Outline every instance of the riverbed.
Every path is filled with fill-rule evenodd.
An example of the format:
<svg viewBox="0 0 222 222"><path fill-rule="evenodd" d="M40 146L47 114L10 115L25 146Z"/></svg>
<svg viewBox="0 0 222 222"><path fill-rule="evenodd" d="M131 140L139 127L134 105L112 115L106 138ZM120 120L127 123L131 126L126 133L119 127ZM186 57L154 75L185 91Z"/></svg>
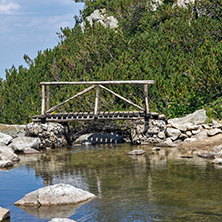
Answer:
<svg viewBox="0 0 222 222"><path fill-rule="evenodd" d="M77 146L45 151L38 155L32 155L20 156L21 160L14 168L0 171L0 206L11 210L11 222L20 222L27 221L40 222L48 221L52 218L57 217L66 217L81 222L89 221L91 222L156 221L222 221L222 168L215 166L208 160L196 156L199 150L193 147L169 148L164 148L154 151L152 146L134 146L126 143L124 144L93 146ZM95 194L97 197L90 201L79 205L59 207L39 208L18 208L12 204L20 199L26 194L37 189L49 185L58 183L67 183ZM125 153L134 149L144 149L147 154L140 156L130 156Z"/></svg>

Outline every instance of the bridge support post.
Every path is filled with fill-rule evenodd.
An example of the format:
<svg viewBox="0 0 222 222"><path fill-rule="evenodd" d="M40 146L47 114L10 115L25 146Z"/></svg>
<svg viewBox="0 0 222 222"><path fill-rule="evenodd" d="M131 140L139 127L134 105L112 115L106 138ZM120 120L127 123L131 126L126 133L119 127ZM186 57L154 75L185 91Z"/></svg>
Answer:
<svg viewBox="0 0 222 222"><path fill-rule="evenodd" d="M95 104L94 115L96 116L98 112L99 96L99 85L97 85L96 88L96 93Z"/></svg>
<svg viewBox="0 0 222 222"><path fill-rule="evenodd" d="M46 88L46 108L48 111L50 107L50 103L49 96L50 96L49 85L47 85Z"/></svg>
<svg viewBox="0 0 222 222"><path fill-rule="evenodd" d="M45 86L43 83L42 88L42 92L41 90L42 98L42 104L41 111L41 115L44 115L45 113Z"/></svg>
<svg viewBox="0 0 222 222"><path fill-rule="evenodd" d="M148 96L148 84L144 84L144 90L145 104L145 112L147 118L149 111Z"/></svg>

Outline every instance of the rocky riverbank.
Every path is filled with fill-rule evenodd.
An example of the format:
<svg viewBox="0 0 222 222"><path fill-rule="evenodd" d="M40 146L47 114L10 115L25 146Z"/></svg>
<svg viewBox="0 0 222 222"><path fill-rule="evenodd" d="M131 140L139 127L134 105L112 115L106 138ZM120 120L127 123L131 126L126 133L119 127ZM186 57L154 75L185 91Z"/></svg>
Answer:
<svg viewBox="0 0 222 222"><path fill-rule="evenodd" d="M143 145L148 144L154 144L160 147L178 147L197 146L204 141L203 147L207 150L206 148L208 144L220 145L222 136L222 124L214 120L207 124L208 119L205 110L199 110L182 118L177 118L168 120L164 119L151 119L147 121L143 120L133 121L131 124L131 142L135 144L139 144ZM15 162L19 161L18 153L27 154L38 154L43 149L49 149L64 146L68 144L72 144L72 135L68 125L64 125L57 123L47 123L43 124L39 123L32 123L25 125L8 125L0 124L0 168L13 166ZM118 134L112 134L102 133L101 135L100 141L105 142L112 142L125 141L116 135ZM95 143L99 142L98 132L94 137L90 134L86 141L89 143L91 140ZM111 137L109 139L101 138L105 136ZM212 145L208 147L212 150Z"/></svg>

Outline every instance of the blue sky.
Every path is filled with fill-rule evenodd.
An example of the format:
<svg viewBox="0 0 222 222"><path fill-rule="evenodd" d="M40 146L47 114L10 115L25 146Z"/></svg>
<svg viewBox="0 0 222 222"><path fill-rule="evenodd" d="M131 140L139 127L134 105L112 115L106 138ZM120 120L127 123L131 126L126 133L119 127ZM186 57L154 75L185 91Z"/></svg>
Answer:
<svg viewBox="0 0 222 222"><path fill-rule="evenodd" d="M55 33L60 31L60 27L74 27L74 15L79 15L79 10L83 10L84 4L82 3L76 3L72 0L0 0L0 77L5 79L5 69L9 69L13 64L17 69L19 65L26 66L23 57L25 53L32 59L36 57L39 50L44 50L47 48L53 48L60 41Z"/></svg>

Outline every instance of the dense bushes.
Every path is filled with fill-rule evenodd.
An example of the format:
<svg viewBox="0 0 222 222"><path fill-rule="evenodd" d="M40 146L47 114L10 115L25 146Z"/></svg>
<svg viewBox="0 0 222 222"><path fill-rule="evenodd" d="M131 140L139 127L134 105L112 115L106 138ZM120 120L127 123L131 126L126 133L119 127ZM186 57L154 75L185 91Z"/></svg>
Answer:
<svg viewBox="0 0 222 222"><path fill-rule="evenodd" d="M62 29L59 35L61 42L53 49L38 53L37 57L32 61L25 54L24 59L29 64L29 68L20 67L17 69L13 66L6 74L6 80L1 82L0 99L2 105L0 111L0 121L6 123L27 123L33 115L40 113L40 88L38 83L42 81L75 81L108 80L149 79L155 80L155 85L149 87L150 109L165 114L169 117L181 116L207 106L212 116L222 118L221 106L214 101L220 101L222 84L222 21L221 17L222 5L216 1L203 0L195 6L191 6L186 9L172 6L173 2L167 1L155 11L150 10L151 5L142 0L129 0L125 1L109 0L100 0L98 1L86 1L86 7L82 13L83 18L87 16L95 9L105 8L119 20L119 28L115 30L105 28L98 23L91 27L87 25L83 34L79 26L78 18L75 27ZM124 85L119 87L111 86L112 89L139 104L143 104L143 89L139 86L130 86ZM76 87L51 87L51 105L54 105L84 88L84 86ZM94 100L92 96L92 91L83 96L71 102L65 107L66 111L79 110L93 110ZM102 91L102 97L100 107L104 110L112 110L133 109L118 99ZM198 13L194 10L198 9Z"/></svg>

